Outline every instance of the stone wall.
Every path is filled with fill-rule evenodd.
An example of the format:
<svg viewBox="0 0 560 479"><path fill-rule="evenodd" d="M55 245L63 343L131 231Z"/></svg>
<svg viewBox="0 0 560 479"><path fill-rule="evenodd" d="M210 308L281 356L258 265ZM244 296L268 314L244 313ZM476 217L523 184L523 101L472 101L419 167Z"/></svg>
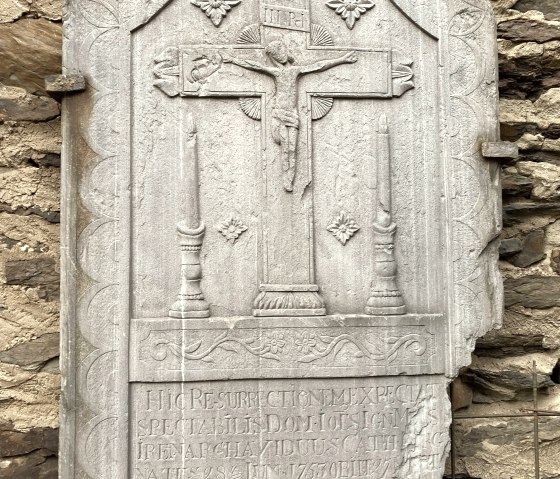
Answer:
<svg viewBox="0 0 560 479"><path fill-rule="evenodd" d="M62 29L61 20L61 4L56 0L0 0L0 283L0 369L0 477L14 479L57 478L57 430L60 381L58 362L59 261L60 111L58 103L46 96L42 86L45 75L60 73Z"/></svg>
<svg viewBox="0 0 560 479"><path fill-rule="evenodd" d="M0 476L12 479L56 478L57 424L60 378L58 373L59 175L60 151L59 105L43 92L43 77L60 72L61 4L56 0L0 0L0 282L0 414ZM478 345L472 364L456 382L455 408L458 414L512 414L531 407L532 363L537 361L540 408L560 411L560 228L560 20L559 0L494 0L499 24L503 139L518 142L522 155L517 163L504 166L504 230L502 246L502 268L505 280L507 306L503 330L487 335ZM458 471L465 477L488 479L532 478L532 422L526 419L464 420L457 423ZM541 420L542 445L541 462L543 479L560 479L560 419Z"/></svg>
<svg viewBox="0 0 560 479"><path fill-rule="evenodd" d="M456 382L455 409L462 415L517 414L532 407L533 360L537 365L539 393L539 409L560 411L560 188L560 2L556 0L495 0L495 7L498 21L502 140L516 141L520 149L520 157L517 163L503 166L504 229L501 247L501 265L504 278L506 308L503 329L489 334L478 342L472 364ZM463 420L457 422L458 471L469 477L485 479L534 478L533 419L517 418L487 420ZM560 479L560 418L546 418L540 420L541 444L541 478Z"/></svg>

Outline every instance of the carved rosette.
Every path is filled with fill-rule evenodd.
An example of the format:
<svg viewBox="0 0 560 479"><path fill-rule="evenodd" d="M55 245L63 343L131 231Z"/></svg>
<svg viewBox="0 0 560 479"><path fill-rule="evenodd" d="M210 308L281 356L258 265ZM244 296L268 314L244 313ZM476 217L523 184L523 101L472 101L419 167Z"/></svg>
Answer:
<svg viewBox="0 0 560 479"><path fill-rule="evenodd" d="M327 6L332 9L345 21L346 25L350 30L354 28L356 22L369 10L373 8L376 4L371 0L330 0L326 2Z"/></svg>
<svg viewBox="0 0 560 479"><path fill-rule="evenodd" d="M220 25L223 19L233 7L238 5L242 0L191 0L192 4L200 8L217 28Z"/></svg>

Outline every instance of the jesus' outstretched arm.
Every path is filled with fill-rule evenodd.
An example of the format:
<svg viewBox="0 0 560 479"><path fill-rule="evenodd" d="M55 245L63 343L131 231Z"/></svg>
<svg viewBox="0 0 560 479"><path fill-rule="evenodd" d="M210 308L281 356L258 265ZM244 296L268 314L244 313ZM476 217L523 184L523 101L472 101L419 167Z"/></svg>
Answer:
<svg viewBox="0 0 560 479"><path fill-rule="evenodd" d="M301 68L301 74L324 71L336 66L347 63L354 63L358 60L355 52L348 52L348 53L338 58L328 60L324 60L316 62L310 65L305 66Z"/></svg>
<svg viewBox="0 0 560 479"><path fill-rule="evenodd" d="M266 74L274 77L274 69L266 66L255 61L241 59L225 53L220 54L224 63L231 63L246 69Z"/></svg>

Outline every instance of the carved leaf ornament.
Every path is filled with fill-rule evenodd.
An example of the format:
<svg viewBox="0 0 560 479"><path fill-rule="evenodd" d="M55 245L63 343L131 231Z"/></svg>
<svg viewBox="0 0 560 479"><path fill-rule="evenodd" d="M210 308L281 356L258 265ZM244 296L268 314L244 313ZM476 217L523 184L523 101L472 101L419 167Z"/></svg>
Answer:
<svg viewBox="0 0 560 479"><path fill-rule="evenodd" d="M231 216L228 220L222 222L218 228L218 231L225 237L228 242L234 243L239 237L242 233L249 228L239 219L237 217Z"/></svg>
<svg viewBox="0 0 560 479"><path fill-rule="evenodd" d="M242 339L231 337L229 331L224 331L207 348L202 348L202 340L198 340L189 345L183 346L178 345L171 341L164 339L157 341L152 352L152 357L158 361L162 361L166 359L168 353L189 360L201 360L205 362L214 362L214 359L210 356L215 350L219 349L238 354L240 349L245 351L254 356L276 361L280 361L279 354L282 354L286 343L283 334L276 332L265 336L263 340L259 342L256 338L248 338Z"/></svg>
<svg viewBox="0 0 560 479"><path fill-rule="evenodd" d="M349 29L353 29L356 21L359 20L362 15L375 6L375 3L371 0L330 0L325 3L329 7L342 17Z"/></svg>
<svg viewBox="0 0 560 479"><path fill-rule="evenodd" d="M349 334L342 334L337 336L323 335L318 335L308 332L303 332L292 339L296 349L302 355L295 360L300 363L311 363L330 356L334 360L345 349L356 358L363 358L376 362L393 363L399 355L408 352L419 357L423 355L427 349L428 345L425 338L418 334L410 334L400 337L393 337L383 340L384 346L380 343L378 347L368 336L360 337ZM167 358L168 354L188 360L212 363L216 360L212 356L216 349L238 354L244 351L254 356L279 362L289 360L289 356L283 357L287 345L286 336L279 332L273 332L260 339L254 337L245 339L233 337L229 331L225 331L204 347L201 339L184 346L166 339L160 339L153 345L152 356L156 361L163 361ZM379 349L381 345L383 350Z"/></svg>
<svg viewBox="0 0 560 479"><path fill-rule="evenodd" d="M344 212L341 212L336 219L333 220L331 224L327 228L327 230L332 233L337 240L344 245L345 245L350 238L360 229L355 220L351 216Z"/></svg>
<svg viewBox="0 0 560 479"><path fill-rule="evenodd" d="M191 0L192 4L200 8L212 22L216 27L218 27L228 12L234 6L238 5L242 0Z"/></svg>

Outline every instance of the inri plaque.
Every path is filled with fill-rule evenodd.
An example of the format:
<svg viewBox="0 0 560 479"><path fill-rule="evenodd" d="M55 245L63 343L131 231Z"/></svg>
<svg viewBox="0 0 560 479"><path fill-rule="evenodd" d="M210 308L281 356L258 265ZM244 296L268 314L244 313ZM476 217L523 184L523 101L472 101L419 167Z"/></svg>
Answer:
<svg viewBox="0 0 560 479"><path fill-rule="evenodd" d="M85 76L87 90L64 99L63 393L61 455L62 479L441 479L449 446L450 407L445 388L460 368L468 364L476 338L500 322L501 286L496 264L500 223L499 168L480 154L482 142L498 141L495 32L489 0L332 0L76 0L67 6L65 72Z"/></svg>

